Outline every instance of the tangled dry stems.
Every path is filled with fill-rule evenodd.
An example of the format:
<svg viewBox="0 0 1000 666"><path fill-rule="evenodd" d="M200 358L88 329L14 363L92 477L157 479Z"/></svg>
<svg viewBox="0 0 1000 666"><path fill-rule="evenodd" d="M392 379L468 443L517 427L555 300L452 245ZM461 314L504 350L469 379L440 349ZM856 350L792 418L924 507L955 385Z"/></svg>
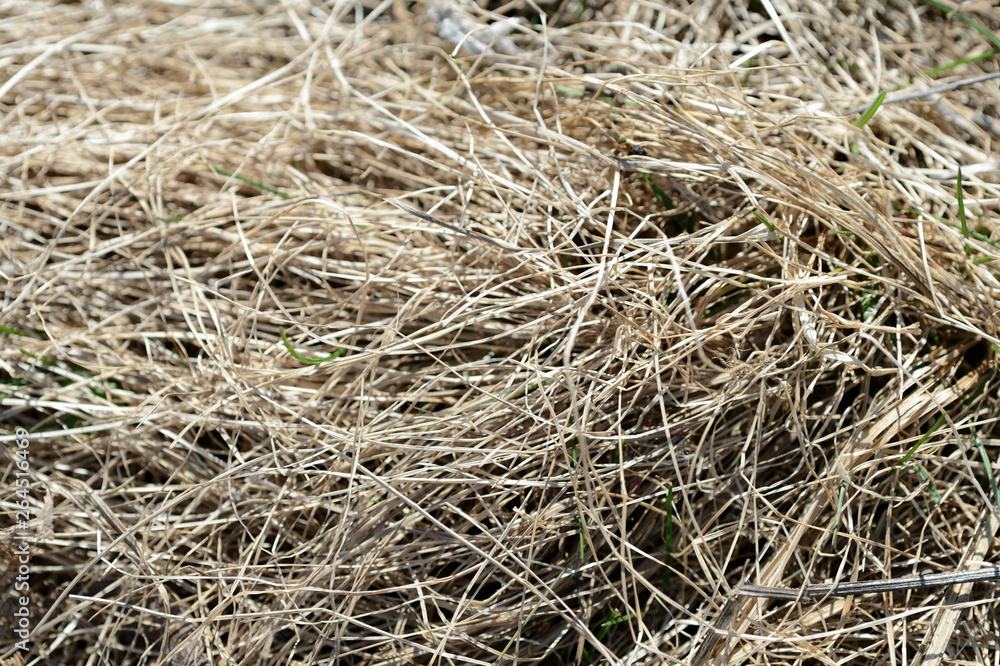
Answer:
<svg viewBox="0 0 1000 666"><path fill-rule="evenodd" d="M997 273L997 86L985 84L887 106L862 130L841 115L886 89L931 87L926 71L990 49L979 33L924 4L776 3L777 23L762 3L699 2L667 9L629 2L544 4L545 24L525 22L509 36L520 53L468 53L436 36L426 3L129 3L109 6L22 2L2 20L3 192L3 421L31 430L35 652L45 663L312 664L690 663L731 587L740 582L790 586L978 566L995 531L989 462L997 459ZM741 635L702 655L735 663L906 663L937 636L955 659L998 648L993 588L975 589L959 627L939 608L948 590L798 603L744 602L729 629ZM538 19L530 2L462 12L483 26L512 15ZM960 230L955 179L963 164L969 237ZM994 57L958 67L945 80L995 71ZM971 2L966 13L996 31L995 17Z"/></svg>

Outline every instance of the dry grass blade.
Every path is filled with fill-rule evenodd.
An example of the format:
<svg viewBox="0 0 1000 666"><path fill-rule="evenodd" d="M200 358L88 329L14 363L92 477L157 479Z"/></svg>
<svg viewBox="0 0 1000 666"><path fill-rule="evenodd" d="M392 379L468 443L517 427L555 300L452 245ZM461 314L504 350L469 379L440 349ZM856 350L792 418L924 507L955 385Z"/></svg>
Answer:
<svg viewBox="0 0 1000 666"><path fill-rule="evenodd" d="M888 592L905 591L956 585L969 585L979 582L990 582L1000 580L1000 568L992 568L950 573L919 575L888 579L812 586L799 591L782 588L747 585L740 585L732 591L734 595L761 598L791 600L823 598L829 596L850 596L866 594L883 594Z"/></svg>
<svg viewBox="0 0 1000 666"><path fill-rule="evenodd" d="M960 604L967 601L972 588L972 582L952 587L945 600L945 608L938 611L931 623L928 637L917 653L914 663L918 666L938 666L946 658L947 650L962 615ZM1000 523L993 507L989 506L984 508L965 552L962 564L987 557L990 544L996 536Z"/></svg>
<svg viewBox="0 0 1000 666"><path fill-rule="evenodd" d="M619 2L254 2L74 4L30 0L0 19L1 176L0 201L0 415L5 471L0 661L57 664L420 664L907 663L918 658L974 661L996 646L1000 617L992 585L960 590L879 588L880 594L831 599L831 591L873 589L880 581L992 568L991 527L976 522L992 504L990 472L998 455L999 254L996 59L981 57L997 17L964 5L962 22L923 4L875 3L859 14L852 3L695 1L674 6ZM10 538L31 537L31 658L16 648ZM898 91L857 127L842 110L868 106L881 90ZM766 588L788 590L768 603L731 594ZM953 77L928 88L927 71Z"/></svg>

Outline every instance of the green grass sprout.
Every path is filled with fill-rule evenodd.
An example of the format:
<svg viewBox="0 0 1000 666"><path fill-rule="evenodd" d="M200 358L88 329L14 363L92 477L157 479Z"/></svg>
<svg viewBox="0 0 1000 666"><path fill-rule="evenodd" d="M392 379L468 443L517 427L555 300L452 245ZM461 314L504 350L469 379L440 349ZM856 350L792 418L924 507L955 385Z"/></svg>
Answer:
<svg viewBox="0 0 1000 666"><path fill-rule="evenodd" d="M953 16L973 28L981 34L993 45L994 49L1000 50L1000 38L980 23L966 16L957 10L949 7L935 0L922 0L927 4L946 14L946 16Z"/></svg>
<svg viewBox="0 0 1000 666"><path fill-rule="evenodd" d="M346 352L346 348L341 348L322 358L315 358L307 357L294 350L287 338L286 333L283 329L280 333L280 337L284 345L291 355L302 363L313 365L321 364L335 359L341 356Z"/></svg>
<svg viewBox="0 0 1000 666"><path fill-rule="evenodd" d="M644 172L640 174L652 190L656 199L665 210L674 210L676 206L672 200L660 186L653 179L651 174ZM678 224L683 232L687 233L691 233L692 229L690 223L691 215L690 211L682 214L676 214L670 218Z"/></svg>
<svg viewBox="0 0 1000 666"><path fill-rule="evenodd" d="M58 365L56 361L52 359L32 353L23 348L19 347L18 350L23 354L27 356L32 359L39 361L44 364L50 366L56 366Z"/></svg>
<svg viewBox="0 0 1000 666"><path fill-rule="evenodd" d="M771 231L776 231L776 227L768 220L766 216L761 213L757 211L752 211L754 216L761 222Z"/></svg>
<svg viewBox="0 0 1000 666"><path fill-rule="evenodd" d="M995 241L982 234L972 230L967 230L969 237L990 245L995 248L1000 249L1000 242ZM962 230L961 225L950 223L945 223L945 225L957 230Z"/></svg>
<svg viewBox="0 0 1000 666"><path fill-rule="evenodd" d="M922 436L920 440L912 446L897 464L897 468L903 466L909 459L930 436L945 422L946 414L942 413L928 431Z"/></svg>
<svg viewBox="0 0 1000 666"><path fill-rule="evenodd" d="M991 489L998 508L1000 508L1000 489L997 484L990 459L983 443L975 429L973 429L972 433L983 462L988 478Z"/></svg>
<svg viewBox="0 0 1000 666"><path fill-rule="evenodd" d="M672 559L673 547L673 527L672 516L673 488L668 486L666 501L667 505L664 529L664 543L668 554Z"/></svg>
<svg viewBox="0 0 1000 666"><path fill-rule="evenodd" d="M922 482L923 481L927 483L928 490L931 495L932 501L934 506L939 506L942 501L942 497L936 486L928 473L919 465L914 466Z"/></svg>
<svg viewBox="0 0 1000 666"><path fill-rule="evenodd" d="M511 637L506 645L497 658L496 663L501 663L504 657L516 641L522 634L532 619L543 603L543 599L539 599L531 611L522 623L515 635ZM563 568L556 580L552 583L551 587L555 587L570 570L569 566Z"/></svg>
<svg viewBox="0 0 1000 666"><path fill-rule="evenodd" d="M5 326L0 325L0 334L13 335L24 337L31 337L30 335L24 332L17 329Z"/></svg>
<svg viewBox="0 0 1000 666"><path fill-rule="evenodd" d="M847 487L847 483L845 480L841 485L836 511L836 515L832 538L831 543L835 546L839 530L841 519L841 511L844 505Z"/></svg>
<svg viewBox="0 0 1000 666"><path fill-rule="evenodd" d="M883 89L876 98L866 109L858 119L853 122L854 126L860 129L864 128L867 124L876 114L883 102L887 94L887 91Z"/></svg>
<svg viewBox="0 0 1000 666"><path fill-rule="evenodd" d="M212 170L224 176L233 178L257 188L271 193L286 199L290 199L294 198L293 196L271 187L241 175L236 174L233 172L213 165L209 165Z"/></svg>
<svg viewBox="0 0 1000 666"><path fill-rule="evenodd" d="M993 50L988 52L967 58L961 59L951 63L930 70L925 73L928 77L933 77L963 65L968 64L1000 55L1000 50Z"/></svg>
<svg viewBox="0 0 1000 666"><path fill-rule="evenodd" d="M909 459L919 448L945 421L951 415L947 412L943 412L932 426L921 438L917 443L913 445L896 465L897 469L904 465ZM991 368L984 376L975 389L966 393L962 405L963 409L970 405L980 395L996 373L996 368Z"/></svg>
<svg viewBox="0 0 1000 666"><path fill-rule="evenodd" d="M969 243L969 233L965 209L962 182L962 171L960 165L957 174L957 192L958 210L961 226L962 234L965 239L965 247L966 257L971 256L972 249Z"/></svg>

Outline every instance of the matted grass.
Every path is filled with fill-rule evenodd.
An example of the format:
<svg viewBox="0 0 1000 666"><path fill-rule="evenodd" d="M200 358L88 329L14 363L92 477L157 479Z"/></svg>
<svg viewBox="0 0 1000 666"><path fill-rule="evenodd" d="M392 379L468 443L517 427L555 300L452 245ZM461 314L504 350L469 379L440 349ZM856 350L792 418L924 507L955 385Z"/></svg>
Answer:
<svg viewBox="0 0 1000 666"><path fill-rule="evenodd" d="M30 653L5 642L0 658L50 664L836 664L979 663L999 650L1000 610L993 585L795 602L735 598L718 618L737 583L790 587L980 568L995 559L998 379L1000 108L995 40L1000 21L988 3L964 2L957 18L936 3L698 2L527 2L460 7L449 0L273 3L212 0L202 3L12 3L0 19L2 349L0 367L5 450L3 537L32 536ZM17 496L15 427L29 430L30 487ZM16 525L19 501L30 505L31 523ZM8 593L3 641L12 640Z"/></svg>

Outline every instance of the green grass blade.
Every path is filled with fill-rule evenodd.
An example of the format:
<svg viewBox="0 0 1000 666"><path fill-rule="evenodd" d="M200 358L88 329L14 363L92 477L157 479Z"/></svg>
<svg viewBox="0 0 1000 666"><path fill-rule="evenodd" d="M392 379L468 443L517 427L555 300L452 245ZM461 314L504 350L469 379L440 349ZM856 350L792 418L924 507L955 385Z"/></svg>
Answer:
<svg viewBox="0 0 1000 666"><path fill-rule="evenodd" d="M1000 242L994 241L988 237L975 231L970 230L968 233L970 237L990 245L1000 250ZM944 223L948 226L959 231L963 228L959 225L948 223Z"/></svg>
<svg viewBox="0 0 1000 666"><path fill-rule="evenodd" d="M56 361L52 359L32 353L23 348L18 347L18 350L23 354L46 365L51 366L56 366L58 365Z"/></svg>
<svg viewBox="0 0 1000 666"><path fill-rule="evenodd" d="M665 529L664 540L667 553L672 555L673 549L673 536L672 513L673 492L672 487L668 487L666 500L667 504L665 523Z"/></svg>
<svg viewBox="0 0 1000 666"><path fill-rule="evenodd" d="M979 437L977 432L973 428L973 436L977 445L987 473L991 489L998 508L1000 508L1000 492L994 474L991 462L982 441Z"/></svg>
<svg viewBox="0 0 1000 666"><path fill-rule="evenodd" d="M303 363L315 365L327 362L342 356L347 350L343 348L337 350L325 357L321 358L311 358L303 355L294 350L286 336L286 333L283 329L280 333L280 337L284 345L291 355L298 360Z"/></svg>
<svg viewBox="0 0 1000 666"><path fill-rule="evenodd" d="M31 337L30 335L24 332L17 329L5 326L0 325L0 334L13 335L24 337Z"/></svg>
<svg viewBox="0 0 1000 666"><path fill-rule="evenodd" d="M533 384L523 388L515 389L502 396L502 399L507 400L513 398L523 397L537 389L550 383L551 383L552 379L546 379L538 384ZM497 398L492 398L487 402L498 402Z"/></svg>
<svg viewBox="0 0 1000 666"><path fill-rule="evenodd" d="M577 517L579 546L579 554L581 563L586 560L586 538L583 530L585 530L582 513L578 513ZM575 442L572 451L572 458L573 468L577 469L579 464L576 445ZM579 485L574 485L574 495L579 498Z"/></svg>
<svg viewBox="0 0 1000 666"><path fill-rule="evenodd" d="M676 206L670 197L666 193L653 179L650 173L641 172L641 176L651 188L656 199L665 210L673 210ZM692 231L690 223L691 213L678 214L671 217L671 220L677 223L683 232L688 233Z"/></svg>
<svg viewBox="0 0 1000 666"><path fill-rule="evenodd" d="M929 430L923 436L919 441L910 448L897 465L897 467L902 467L919 448L945 421L946 416L943 412L941 415Z"/></svg>
<svg viewBox="0 0 1000 666"><path fill-rule="evenodd" d="M943 412L932 426L916 444L912 447L907 452L896 466L898 470L938 428L944 423L946 418L950 416L947 412ZM970 405L981 393L992 379L997 369L992 367L985 375L982 380L975 389L970 392L966 393L960 409L963 409Z"/></svg>
<svg viewBox="0 0 1000 666"><path fill-rule="evenodd" d="M837 505L835 522L831 544L835 545L839 530L841 518L841 510L843 506L846 494L847 486L847 481L842 482Z"/></svg>
<svg viewBox="0 0 1000 666"><path fill-rule="evenodd" d="M1000 49L1000 38L978 22L966 16L960 12L934 0L922 0L927 4L946 14L946 16L953 16L970 26L981 34L992 44L995 49Z"/></svg>
<svg viewBox="0 0 1000 666"><path fill-rule="evenodd" d="M524 630L543 603L543 599L539 599L533 608L527 616L517 632L511 637L506 645L499 655L495 663L499 664L518 638L522 635ZM551 585L553 589L570 570L570 566L566 566Z"/></svg>
<svg viewBox="0 0 1000 666"><path fill-rule="evenodd" d="M949 64L929 70L924 74L932 78L940 74L963 65L968 64L989 58L995 56L1000 55L1000 50L994 50L979 55L961 59Z"/></svg>
<svg viewBox="0 0 1000 666"><path fill-rule="evenodd" d="M883 89L872 103L867 108L859 118L852 123L859 129L864 128L867 123L872 119L879 109L883 102L887 94L887 91Z"/></svg>
<svg viewBox="0 0 1000 666"><path fill-rule="evenodd" d="M775 226L768 220L766 216L757 211L752 211L754 216L755 216L771 231L776 231Z"/></svg>
<svg viewBox="0 0 1000 666"><path fill-rule="evenodd" d="M931 495L934 506L938 506L941 504L942 498L933 481L929 475L920 465L916 465L915 468L921 480L922 481L927 483L928 489Z"/></svg>
<svg viewBox="0 0 1000 666"><path fill-rule="evenodd" d="M969 239L969 233L967 223L966 214L964 206L964 200L962 182L962 173L961 166L959 166L957 176L957 193L958 209L963 237L965 238L965 249L967 257L971 255L971 246L968 241Z"/></svg>
<svg viewBox="0 0 1000 666"><path fill-rule="evenodd" d="M717 315L733 305L747 300L753 296L752 292L746 289L740 289L731 296L727 296L722 302L714 306L702 315L701 320L708 319Z"/></svg>
<svg viewBox="0 0 1000 666"><path fill-rule="evenodd" d="M285 199L292 199L292 196L273 188L228 170L213 165L209 165L212 170L224 176L234 178L240 181L262 190L272 193Z"/></svg>

